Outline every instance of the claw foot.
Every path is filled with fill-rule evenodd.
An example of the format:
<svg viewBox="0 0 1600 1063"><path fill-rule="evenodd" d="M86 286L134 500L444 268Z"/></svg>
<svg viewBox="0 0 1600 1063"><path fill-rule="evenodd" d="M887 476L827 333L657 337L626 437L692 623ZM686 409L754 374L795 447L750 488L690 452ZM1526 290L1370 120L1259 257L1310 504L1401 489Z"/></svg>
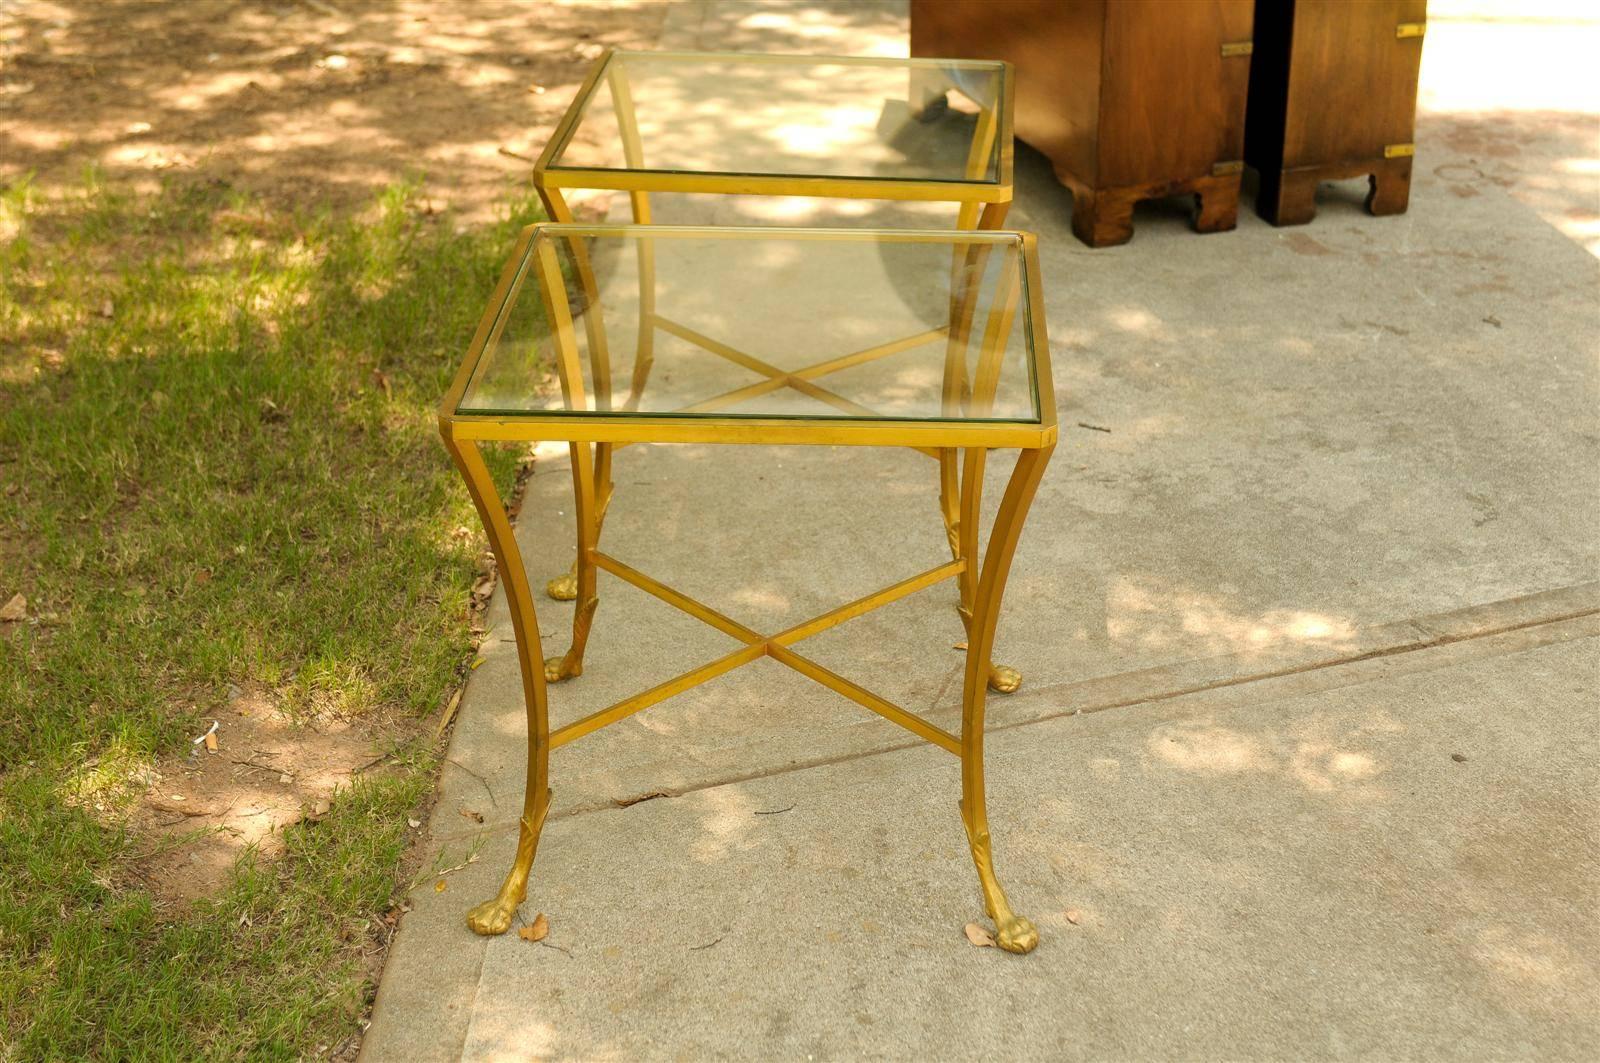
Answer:
<svg viewBox="0 0 1600 1063"><path fill-rule="evenodd" d="M999 924L996 942L1001 949L1014 954L1027 954L1034 950L1038 942L1038 932L1030 920L1020 916L1013 916Z"/></svg>
<svg viewBox="0 0 1600 1063"><path fill-rule="evenodd" d="M582 675L582 666L581 661L569 664L566 655L547 657L543 663L544 674L546 682L551 683L561 682L566 679Z"/></svg>
<svg viewBox="0 0 1600 1063"><path fill-rule="evenodd" d="M510 927L515 912L520 903L502 895L478 905L468 913L467 922L470 929L479 935L494 936L505 933Z"/></svg>
<svg viewBox="0 0 1600 1063"><path fill-rule="evenodd" d="M576 600L577 594L577 576L573 570L565 574L549 580L546 586L546 591L549 597L555 600L564 601Z"/></svg>
<svg viewBox="0 0 1600 1063"><path fill-rule="evenodd" d="M1017 670L1003 665L992 665L987 686L996 693L1009 694L1020 688L1022 681L1022 676Z"/></svg>

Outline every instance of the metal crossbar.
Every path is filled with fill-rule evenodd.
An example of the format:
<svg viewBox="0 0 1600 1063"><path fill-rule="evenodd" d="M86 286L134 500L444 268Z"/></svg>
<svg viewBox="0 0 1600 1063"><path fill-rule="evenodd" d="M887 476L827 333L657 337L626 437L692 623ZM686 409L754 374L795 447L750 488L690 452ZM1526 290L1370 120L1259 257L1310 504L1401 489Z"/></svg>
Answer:
<svg viewBox="0 0 1600 1063"><path fill-rule="evenodd" d="M760 633L601 551L592 551L589 556L596 567L608 572L745 644L742 648L686 672L554 731L550 736L550 748L556 748L753 661L767 656L960 757L961 747L959 738L791 649L792 645L927 587L962 574L968 565L964 559L944 563L769 636Z"/></svg>
<svg viewBox="0 0 1600 1063"><path fill-rule="evenodd" d="M786 387L856 416L878 417L878 412L811 382L817 378L921 346L948 336L950 326L942 326L830 359L793 371L783 370L656 313L651 319L654 327L747 369L764 375L766 379L681 408L679 413L700 413L711 412ZM940 457L937 448L912 448L931 457Z"/></svg>

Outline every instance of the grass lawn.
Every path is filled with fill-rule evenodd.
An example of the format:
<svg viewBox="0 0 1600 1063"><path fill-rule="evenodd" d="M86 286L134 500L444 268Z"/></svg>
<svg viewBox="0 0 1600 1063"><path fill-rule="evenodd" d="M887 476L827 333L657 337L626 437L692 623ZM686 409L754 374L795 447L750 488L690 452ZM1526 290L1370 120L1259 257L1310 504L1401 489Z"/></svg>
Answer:
<svg viewBox="0 0 1600 1063"><path fill-rule="evenodd" d="M485 547L468 499L439 442L432 410L461 356L518 228L535 217L528 201L509 202L503 223L459 232L449 215L428 214L414 187L393 188L359 216L285 216L214 183L169 183L153 194L118 191L90 173L73 189L0 188L0 603L24 594L28 618L0 625L0 1058L300 1057L338 1048L354 1031L368 994L376 922L396 901L410 815L434 782L433 723L471 656L470 591ZM289 827L275 859L245 849L221 892L186 907L158 904L135 872L154 842L128 826L153 766L180 756L241 689L257 692L301 721L353 720L393 750L386 767L354 776L321 820ZM502 491L514 479L517 453L490 454Z"/></svg>

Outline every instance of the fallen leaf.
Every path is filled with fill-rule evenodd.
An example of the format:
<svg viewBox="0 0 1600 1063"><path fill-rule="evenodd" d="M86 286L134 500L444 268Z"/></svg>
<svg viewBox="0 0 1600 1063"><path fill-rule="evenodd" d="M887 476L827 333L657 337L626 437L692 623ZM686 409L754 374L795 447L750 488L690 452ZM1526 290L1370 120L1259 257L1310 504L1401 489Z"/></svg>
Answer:
<svg viewBox="0 0 1600 1063"><path fill-rule="evenodd" d="M965 935L970 944L976 947L993 947L995 942L990 932L979 924L973 922L966 924L964 931Z"/></svg>
<svg viewBox="0 0 1600 1063"><path fill-rule="evenodd" d="M1074 908L1066 910L1065 915L1066 920L1073 925L1080 925L1082 920L1083 914L1079 909Z"/></svg>
<svg viewBox="0 0 1600 1063"><path fill-rule="evenodd" d="M484 815L480 812L472 809L462 808L459 811L462 816L482 825L485 821Z"/></svg>
<svg viewBox="0 0 1600 1063"><path fill-rule="evenodd" d="M26 615L27 599L20 592L12 596L0 609L0 622L17 622L23 620Z"/></svg>
<svg viewBox="0 0 1600 1063"><path fill-rule="evenodd" d="M485 658L481 657L477 657L471 664L469 670L475 670L485 662Z"/></svg>
<svg viewBox="0 0 1600 1063"><path fill-rule="evenodd" d="M447 888L447 882L441 878L436 883L434 888L436 893L443 893Z"/></svg>
<svg viewBox="0 0 1600 1063"><path fill-rule="evenodd" d="M160 811L191 818L202 818L213 814L210 808L189 808L167 802L159 799L151 798L149 801L150 805ZM176 795L172 795L180 801L184 799Z"/></svg>
<svg viewBox="0 0 1600 1063"><path fill-rule="evenodd" d="M648 793L625 798L613 799L613 804L619 808L626 808L639 803L662 798L669 798L674 795L664 791L653 791Z"/></svg>
<svg viewBox="0 0 1600 1063"><path fill-rule="evenodd" d="M445 729L453 718L458 708L465 688L457 688L452 695L436 729L435 738L440 737Z"/></svg>
<svg viewBox="0 0 1600 1063"><path fill-rule="evenodd" d="M520 938L531 943L537 943L549 935L549 925L547 917L541 912L536 917L532 923L522 926L517 933Z"/></svg>
<svg viewBox="0 0 1600 1063"><path fill-rule="evenodd" d="M314 805L313 815L319 817L323 816L330 812L332 807L331 802L327 799L321 799Z"/></svg>
<svg viewBox="0 0 1600 1063"><path fill-rule="evenodd" d="M421 828L421 820L414 818L407 818L408 826L413 829Z"/></svg>
<svg viewBox="0 0 1600 1063"><path fill-rule="evenodd" d="M953 644L954 649L963 651L967 650L969 645L967 641L961 641Z"/></svg>

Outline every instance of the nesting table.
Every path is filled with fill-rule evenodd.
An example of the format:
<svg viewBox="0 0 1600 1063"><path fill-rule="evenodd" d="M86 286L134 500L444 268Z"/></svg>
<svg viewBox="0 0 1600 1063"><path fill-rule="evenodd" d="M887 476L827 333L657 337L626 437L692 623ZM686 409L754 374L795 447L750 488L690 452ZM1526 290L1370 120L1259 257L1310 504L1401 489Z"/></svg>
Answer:
<svg viewBox="0 0 1600 1063"><path fill-rule="evenodd" d="M960 758L960 812L999 946L1020 954L1037 944L1035 927L1013 911L995 875L984 795L983 724L1000 603L1026 514L1058 435L1036 253L1031 235L992 231L549 225L525 229L440 410L441 434L469 489L493 547L513 621L528 719L527 785L515 860L497 895L470 911L468 925L481 934L503 933L522 900L550 801L549 752L736 668L765 658L787 666ZM762 633L600 549L601 516L612 487L595 469L602 453L634 443L892 447L960 457L948 517L952 557L782 631ZM945 730L805 655L804 640L903 597L952 579L967 640L960 733ZM716 628L732 640L730 651L636 695L551 731L547 715L547 682L580 674L603 571ZM572 641L566 653L543 663L533 596L510 522L480 453L481 444L497 441L566 441L572 453L578 544ZM1019 452L981 555L978 526L988 453L1009 448ZM539 388L540 373L553 364L561 385L558 397Z"/></svg>

